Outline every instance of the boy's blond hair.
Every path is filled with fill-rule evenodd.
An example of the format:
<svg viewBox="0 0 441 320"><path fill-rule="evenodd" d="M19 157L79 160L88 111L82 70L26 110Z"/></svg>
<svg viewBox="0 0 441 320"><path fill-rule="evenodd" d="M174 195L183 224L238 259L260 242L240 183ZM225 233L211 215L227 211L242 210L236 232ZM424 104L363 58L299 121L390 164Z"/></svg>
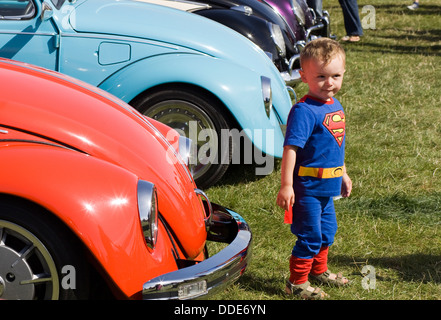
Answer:
<svg viewBox="0 0 441 320"><path fill-rule="evenodd" d="M319 38L309 42L300 53L300 63L302 67L306 61L312 59L316 59L323 62L325 65L329 64L331 60L335 58L335 56L340 55L345 63L345 52L343 48L340 43L336 41L329 38Z"/></svg>

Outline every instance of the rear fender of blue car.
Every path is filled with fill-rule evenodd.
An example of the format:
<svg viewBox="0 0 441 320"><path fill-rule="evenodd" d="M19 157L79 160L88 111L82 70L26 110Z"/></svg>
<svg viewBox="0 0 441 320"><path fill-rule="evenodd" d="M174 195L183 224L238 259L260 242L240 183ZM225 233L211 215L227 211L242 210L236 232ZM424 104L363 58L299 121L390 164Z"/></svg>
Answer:
<svg viewBox="0 0 441 320"><path fill-rule="evenodd" d="M190 84L215 95L226 109L235 119L239 125L238 129L244 131L256 147L266 154L277 157L281 157L283 138L282 130L280 128L280 119L286 119L287 114L278 114L277 105L285 106L289 101L289 95L284 87L277 83L272 83L273 108L268 118L264 106L260 78L251 70L235 64L205 55L187 54L167 54L140 60L125 67L106 79L99 87L111 93L125 101L130 102L148 89L167 84ZM204 73L199 72L204 69Z"/></svg>

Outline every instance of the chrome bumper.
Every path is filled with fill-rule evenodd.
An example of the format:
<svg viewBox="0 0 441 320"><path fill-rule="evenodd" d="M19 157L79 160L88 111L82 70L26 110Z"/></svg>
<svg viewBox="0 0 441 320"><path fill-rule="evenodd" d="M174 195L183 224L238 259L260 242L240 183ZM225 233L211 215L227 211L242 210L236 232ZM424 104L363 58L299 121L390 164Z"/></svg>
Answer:
<svg viewBox="0 0 441 320"><path fill-rule="evenodd" d="M300 76L299 69L294 69L294 65L300 58L300 54L294 54L290 59L288 63L288 70L280 73L286 85L290 87L294 86L298 83L302 81Z"/></svg>
<svg viewBox="0 0 441 320"><path fill-rule="evenodd" d="M212 203L213 211L212 223L206 240L211 241L230 243L227 247L211 257L197 264L172 272L159 276L144 283L142 293L144 300L158 299L163 300L188 299L205 298L219 290L226 287L239 278L246 268L251 255L250 248L252 235L248 225L240 215L230 210Z"/></svg>
<svg viewBox="0 0 441 320"><path fill-rule="evenodd" d="M305 30L305 37L306 41L304 40L297 41L295 45L301 51L305 45L309 42L319 37L325 37L332 38L331 34L330 25L330 17L328 12L324 9L323 14L319 19L313 18L316 20L316 24ZM301 58L299 53L290 58L289 63L288 71L281 72L281 75L287 86L294 86L302 81L300 75L300 69L294 69L294 63ZM317 33L318 32L321 34L318 36L312 34Z"/></svg>

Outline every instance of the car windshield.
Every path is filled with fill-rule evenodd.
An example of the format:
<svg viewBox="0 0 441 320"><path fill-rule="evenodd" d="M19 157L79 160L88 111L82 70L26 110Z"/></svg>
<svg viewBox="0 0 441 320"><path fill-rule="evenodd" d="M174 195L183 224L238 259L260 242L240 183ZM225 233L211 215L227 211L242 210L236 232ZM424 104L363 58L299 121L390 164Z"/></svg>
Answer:
<svg viewBox="0 0 441 320"><path fill-rule="evenodd" d="M54 6L58 9L60 9L63 4L64 4L65 0L51 0Z"/></svg>
<svg viewBox="0 0 441 320"><path fill-rule="evenodd" d="M0 1L0 19L5 20L14 20L29 19L34 15L35 11L35 7L32 1L30 0L21 1L17 0L10 0L6 1Z"/></svg>

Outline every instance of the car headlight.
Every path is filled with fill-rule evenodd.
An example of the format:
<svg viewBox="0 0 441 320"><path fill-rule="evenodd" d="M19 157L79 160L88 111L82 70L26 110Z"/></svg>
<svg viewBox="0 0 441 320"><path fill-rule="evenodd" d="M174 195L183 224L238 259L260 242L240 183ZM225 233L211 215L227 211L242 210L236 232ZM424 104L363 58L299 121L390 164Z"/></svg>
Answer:
<svg viewBox="0 0 441 320"><path fill-rule="evenodd" d="M291 5L293 12L297 19L297 20L301 26L305 25L306 20L304 11L303 11L301 7L297 2L296 0L291 0Z"/></svg>
<svg viewBox="0 0 441 320"><path fill-rule="evenodd" d="M265 109L265 111L269 119L271 113L272 107L272 97L271 80L270 78L263 76L261 76L262 93L263 97L263 101Z"/></svg>
<svg viewBox="0 0 441 320"><path fill-rule="evenodd" d="M184 136L180 136L179 139L179 153L181 157L185 163L188 167L191 174L193 177L194 172L194 168L197 162L196 159L196 149L194 145L193 147L193 143L192 140Z"/></svg>
<svg viewBox="0 0 441 320"><path fill-rule="evenodd" d="M158 216L157 193L156 188L154 184L143 180L139 180L137 188L138 210L140 220L142 229L147 247L154 248L157 239L158 227Z"/></svg>
<svg viewBox="0 0 441 320"><path fill-rule="evenodd" d="M286 46L281 29L279 25L268 22L268 26L270 31L271 36L281 57L285 57L286 55Z"/></svg>

